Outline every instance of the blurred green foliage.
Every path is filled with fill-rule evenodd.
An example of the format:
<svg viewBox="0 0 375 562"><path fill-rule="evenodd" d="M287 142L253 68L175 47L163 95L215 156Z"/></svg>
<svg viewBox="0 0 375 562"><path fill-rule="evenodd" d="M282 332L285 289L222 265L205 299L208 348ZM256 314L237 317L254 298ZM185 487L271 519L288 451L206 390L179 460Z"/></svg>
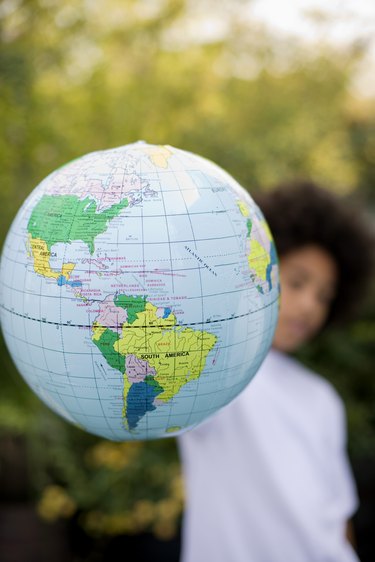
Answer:
<svg viewBox="0 0 375 562"><path fill-rule="evenodd" d="M195 24L190 2L183 0L146 1L134 0L73 0L67 4L52 0L3 0L0 4L0 119L2 133L0 137L0 238L2 243L13 218L27 195L47 174L71 159L94 150L108 148L142 139L154 144L167 143L209 157L230 172L250 193L293 177L309 177L340 193L354 192L372 212L374 203L375 107L373 101L357 99L350 92L351 81L363 53L357 47L336 50L324 44L314 49L281 39L241 18L241 0L233 0L226 17L226 33L209 40L199 39L199 33L190 33ZM173 438L157 442L116 444L100 440L69 425L45 408L20 378L1 339L0 434L24 434L27 438L32 490L41 514L47 519L77 515L82 525L93 534L118 534L152 529L157 535L166 538L174 534L183 504L177 450ZM375 386L371 353L374 337L375 296L360 319L346 329L328 334L301 354L305 361L332 380L346 401L349 423L350 450L354 458L375 451ZM205 1L207 11L219 9L214 1Z"/></svg>

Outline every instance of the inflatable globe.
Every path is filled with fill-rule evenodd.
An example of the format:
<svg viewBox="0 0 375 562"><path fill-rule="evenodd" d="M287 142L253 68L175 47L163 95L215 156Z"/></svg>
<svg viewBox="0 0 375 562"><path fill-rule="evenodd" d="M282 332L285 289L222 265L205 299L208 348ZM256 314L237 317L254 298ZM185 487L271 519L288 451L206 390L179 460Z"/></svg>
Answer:
<svg viewBox="0 0 375 562"><path fill-rule="evenodd" d="M270 231L260 210L246 191L224 170L200 156L169 146L158 146L139 142L116 148L90 153L53 172L37 186L24 203L12 223L3 248L0 272L0 295L1 326L8 349L21 375L40 399L62 417L89 432L116 441L151 439L175 435L195 426L231 401L252 379L270 347L277 319L279 290L277 255Z"/></svg>

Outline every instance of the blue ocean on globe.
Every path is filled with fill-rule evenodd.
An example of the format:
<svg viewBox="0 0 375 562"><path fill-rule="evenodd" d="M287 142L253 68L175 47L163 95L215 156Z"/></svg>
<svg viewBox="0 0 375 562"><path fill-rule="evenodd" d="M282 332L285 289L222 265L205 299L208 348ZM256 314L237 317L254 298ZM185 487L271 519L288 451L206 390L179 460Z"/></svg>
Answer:
<svg viewBox="0 0 375 562"><path fill-rule="evenodd" d="M279 276L276 250L271 233L260 210L249 194L223 169L201 156L170 146L156 146L142 141L120 147L87 154L53 172L32 191L13 221L3 247L0 269L0 302L1 326L7 346L18 370L33 391L55 412L88 432L115 441L152 439L176 435L197 425L233 400L252 379L269 350L277 321L279 297Z"/></svg>

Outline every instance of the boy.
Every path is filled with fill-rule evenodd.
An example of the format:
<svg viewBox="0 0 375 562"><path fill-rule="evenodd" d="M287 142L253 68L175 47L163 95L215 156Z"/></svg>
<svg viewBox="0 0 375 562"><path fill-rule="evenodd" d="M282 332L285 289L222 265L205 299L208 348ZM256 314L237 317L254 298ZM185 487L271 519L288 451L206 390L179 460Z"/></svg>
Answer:
<svg viewBox="0 0 375 562"><path fill-rule="evenodd" d="M187 499L182 534L182 562L353 562L359 560L348 539L348 522L359 504L346 451L346 421L342 401L329 383L287 355L309 341L325 327L348 313L370 275L372 245L369 234L354 213L332 194L312 184L300 182L261 195L256 199L273 233L279 257L281 294L279 318L272 347L255 378L234 401L197 428L180 436L178 441L183 463Z"/></svg>

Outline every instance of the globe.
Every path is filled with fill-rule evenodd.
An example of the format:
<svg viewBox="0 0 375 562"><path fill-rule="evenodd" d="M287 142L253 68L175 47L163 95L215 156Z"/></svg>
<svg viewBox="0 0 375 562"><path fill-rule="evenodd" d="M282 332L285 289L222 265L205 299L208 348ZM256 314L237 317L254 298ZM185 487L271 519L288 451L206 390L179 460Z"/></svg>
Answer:
<svg viewBox="0 0 375 562"><path fill-rule="evenodd" d="M159 146L140 141L128 145L87 154L54 171L33 190L15 217L4 243L0 268L0 299L1 325L6 345L19 372L35 394L55 412L86 431L113 441L153 439L176 435L197 425L233 400L254 377L271 344L278 314L279 286L277 254L271 233L260 210L247 191L219 166L201 156L170 146Z"/></svg>

